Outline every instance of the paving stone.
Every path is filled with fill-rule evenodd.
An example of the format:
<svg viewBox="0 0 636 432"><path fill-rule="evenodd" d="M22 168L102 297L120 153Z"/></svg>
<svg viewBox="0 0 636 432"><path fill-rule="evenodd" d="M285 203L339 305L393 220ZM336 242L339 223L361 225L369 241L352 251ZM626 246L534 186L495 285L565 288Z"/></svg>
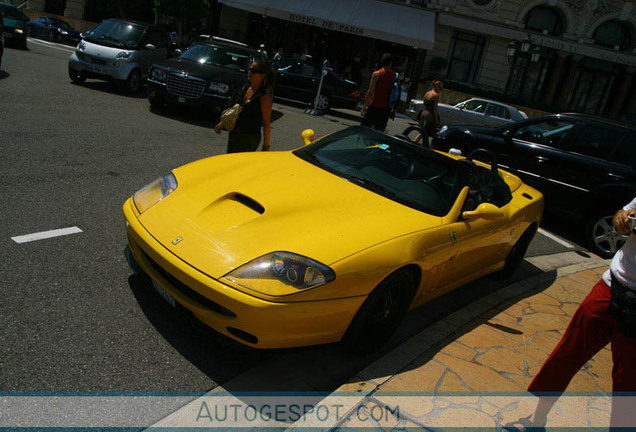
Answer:
<svg viewBox="0 0 636 432"><path fill-rule="evenodd" d="M421 420L424 425L428 427L445 428L460 428L464 427L473 429L478 428L494 428L496 425L496 419L485 413L480 411L466 408L451 407L439 413L435 413L427 415Z"/></svg>
<svg viewBox="0 0 636 432"><path fill-rule="evenodd" d="M478 353L474 349L469 347L458 341L454 342L456 343L452 343L444 347L442 351L449 355L469 361L473 359Z"/></svg>
<svg viewBox="0 0 636 432"><path fill-rule="evenodd" d="M561 302L553 297L549 296L542 292L541 292L526 298L524 301L530 304L534 307L538 304L542 305L561 306Z"/></svg>
<svg viewBox="0 0 636 432"><path fill-rule="evenodd" d="M511 349L497 348L492 348L482 355L476 357L474 361L498 372L507 372L524 375L526 369L526 359L520 354Z"/></svg>
<svg viewBox="0 0 636 432"><path fill-rule="evenodd" d="M580 304L587 294L577 289L572 288L570 285L561 280L559 280L552 284L544 293L564 303L571 302L578 303Z"/></svg>
<svg viewBox="0 0 636 432"><path fill-rule="evenodd" d="M381 394L387 392L407 392L411 391L418 392L434 392L436 389L446 369L445 365L433 360L426 363L414 369L405 371L395 376L380 388L375 394Z"/></svg>
<svg viewBox="0 0 636 432"><path fill-rule="evenodd" d="M453 372L447 371L438 387L439 392L467 392L474 390L469 387Z"/></svg>
<svg viewBox="0 0 636 432"><path fill-rule="evenodd" d="M532 342L532 343L519 346L515 349L530 361L534 362L540 365L543 364L552 350L551 348L543 349L535 344L536 337ZM556 344L552 338L549 339L552 341L552 349ZM536 335L540 335L544 336L540 333Z"/></svg>
<svg viewBox="0 0 636 432"><path fill-rule="evenodd" d="M480 326L457 339L457 341L469 347L482 348L489 348L499 346L515 346L518 342L511 337L500 330L495 329L489 326Z"/></svg>
<svg viewBox="0 0 636 432"><path fill-rule="evenodd" d="M520 324L521 326L539 331L545 331L565 329L569 321L569 317L544 313L534 313L522 317Z"/></svg>
<svg viewBox="0 0 636 432"><path fill-rule="evenodd" d="M441 362L458 375L463 382L475 391L481 392L494 391L515 391L522 390L513 382L503 377L495 371L485 366L452 357L440 352L435 358Z"/></svg>

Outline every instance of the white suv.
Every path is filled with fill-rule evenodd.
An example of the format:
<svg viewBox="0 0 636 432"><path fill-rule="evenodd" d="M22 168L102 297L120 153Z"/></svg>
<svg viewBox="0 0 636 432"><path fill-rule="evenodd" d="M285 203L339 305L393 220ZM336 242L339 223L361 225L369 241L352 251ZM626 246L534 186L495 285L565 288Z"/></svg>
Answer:
<svg viewBox="0 0 636 432"><path fill-rule="evenodd" d="M167 58L172 54L169 33L165 30L148 24L128 20L114 19L107 19L85 35L84 39L77 45L76 50L69 59L69 75L72 82L81 83L88 78L93 78L124 83L127 92L133 93L139 90L142 78L147 77L151 64Z"/></svg>

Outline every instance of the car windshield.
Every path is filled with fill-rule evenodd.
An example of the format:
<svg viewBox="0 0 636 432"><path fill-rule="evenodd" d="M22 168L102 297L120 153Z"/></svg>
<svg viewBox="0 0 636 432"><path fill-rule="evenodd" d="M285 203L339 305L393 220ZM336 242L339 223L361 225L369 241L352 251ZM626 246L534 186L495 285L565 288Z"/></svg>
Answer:
<svg viewBox="0 0 636 432"><path fill-rule="evenodd" d="M459 189L455 187L458 162L451 158L413 144L364 127L352 127L330 135L294 152L299 157L349 181L387 198L423 212L438 216L447 215L457 196Z"/></svg>
<svg viewBox="0 0 636 432"><path fill-rule="evenodd" d="M111 47L133 49L138 45L144 33L145 27L141 25L127 22L115 21L105 21L89 32L85 38L86 41L97 44Z"/></svg>
<svg viewBox="0 0 636 432"><path fill-rule="evenodd" d="M65 30L73 30L73 28L67 22L57 19L49 19L50 24L54 26L58 27Z"/></svg>
<svg viewBox="0 0 636 432"><path fill-rule="evenodd" d="M0 11L1 13L4 17L19 20L26 21L30 20L24 15L24 13L18 9L17 8L5 5L0 5Z"/></svg>
<svg viewBox="0 0 636 432"><path fill-rule="evenodd" d="M197 44L186 50L180 57L181 60L188 60L207 65L213 65L236 70L242 72L246 72L251 63L250 56L246 53L236 52L238 51L218 46L206 44Z"/></svg>

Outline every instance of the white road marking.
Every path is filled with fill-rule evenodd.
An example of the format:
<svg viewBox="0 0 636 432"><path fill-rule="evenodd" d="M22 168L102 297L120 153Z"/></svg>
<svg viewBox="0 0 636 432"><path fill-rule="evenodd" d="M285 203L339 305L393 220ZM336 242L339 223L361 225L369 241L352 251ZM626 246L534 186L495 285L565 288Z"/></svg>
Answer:
<svg viewBox="0 0 636 432"><path fill-rule="evenodd" d="M566 247L567 248L575 248L577 247L573 245L545 230L539 227L538 232L541 234L562 245Z"/></svg>
<svg viewBox="0 0 636 432"><path fill-rule="evenodd" d="M75 51L75 47L65 46L50 42L32 38L29 37L28 40L31 43L42 45L52 48L68 52L72 52Z"/></svg>
<svg viewBox="0 0 636 432"><path fill-rule="evenodd" d="M12 240L17 243L23 243L40 240L62 236L84 232L81 229L75 226L75 227L66 228L35 233L19 236L11 237Z"/></svg>

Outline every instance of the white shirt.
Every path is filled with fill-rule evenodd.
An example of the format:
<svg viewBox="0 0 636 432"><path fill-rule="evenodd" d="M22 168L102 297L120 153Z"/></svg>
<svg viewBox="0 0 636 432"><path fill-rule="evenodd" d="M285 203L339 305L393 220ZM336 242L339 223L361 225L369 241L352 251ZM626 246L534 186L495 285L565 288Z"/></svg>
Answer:
<svg viewBox="0 0 636 432"><path fill-rule="evenodd" d="M631 234L628 238L622 248L617 251L611 262L610 267L603 275L603 279L607 285L611 287L611 277L610 270L621 284L631 289L636 290L636 235ZM636 197L622 209L626 211L630 209L636 210Z"/></svg>

